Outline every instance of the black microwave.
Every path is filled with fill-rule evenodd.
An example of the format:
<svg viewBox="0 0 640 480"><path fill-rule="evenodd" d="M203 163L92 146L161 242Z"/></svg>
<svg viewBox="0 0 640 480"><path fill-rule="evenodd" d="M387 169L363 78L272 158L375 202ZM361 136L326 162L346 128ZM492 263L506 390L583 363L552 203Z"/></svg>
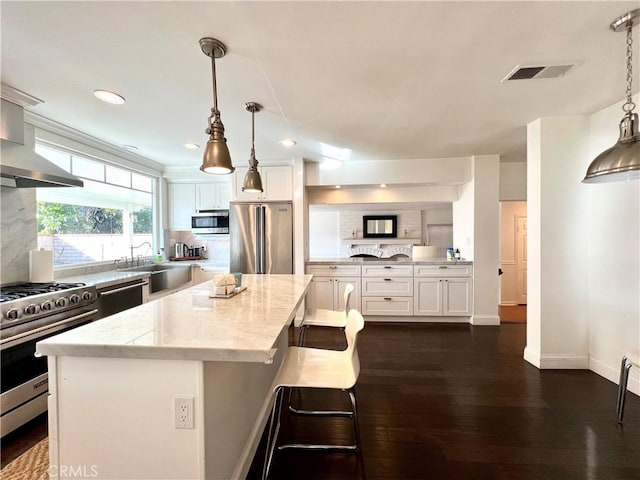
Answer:
<svg viewBox="0 0 640 480"><path fill-rule="evenodd" d="M197 234L229 234L229 210L200 210L199 215L192 216L191 223L192 233Z"/></svg>

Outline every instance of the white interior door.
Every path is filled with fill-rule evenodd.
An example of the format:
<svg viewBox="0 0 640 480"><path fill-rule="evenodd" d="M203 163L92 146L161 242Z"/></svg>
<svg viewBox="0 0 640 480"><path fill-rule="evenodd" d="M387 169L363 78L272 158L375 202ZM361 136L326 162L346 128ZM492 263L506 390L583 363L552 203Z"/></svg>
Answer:
<svg viewBox="0 0 640 480"><path fill-rule="evenodd" d="M527 216L517 216L517 229L516 236L517 240L516 247L516 296L518 304L527 304Z"/></svg>

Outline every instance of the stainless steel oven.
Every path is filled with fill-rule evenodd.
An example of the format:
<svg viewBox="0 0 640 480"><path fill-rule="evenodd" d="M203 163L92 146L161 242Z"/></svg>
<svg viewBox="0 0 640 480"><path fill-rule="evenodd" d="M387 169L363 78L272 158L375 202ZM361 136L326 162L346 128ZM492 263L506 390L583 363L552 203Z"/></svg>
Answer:
<svg viewBox="0 0 640 480"><path fill-rule="evenodd" d="M48 378L46 357L35 357L36 343L41 340L77 327L95 320L98 310L95 305L96 297L95 288L77 284L50 283L52 284L17 284L0 287L0 304L2 313L0 335L1 376L0 381L0 431L2 436L14 430L47 409Z"/></svg>

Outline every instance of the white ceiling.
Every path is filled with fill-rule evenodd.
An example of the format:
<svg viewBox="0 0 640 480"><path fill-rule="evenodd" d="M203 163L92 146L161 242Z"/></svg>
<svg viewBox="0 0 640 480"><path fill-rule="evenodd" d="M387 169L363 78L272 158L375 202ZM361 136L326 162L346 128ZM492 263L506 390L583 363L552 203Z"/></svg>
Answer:
<svg viewBox="0 0 640 480"><path fill-rule="evenodd" d="M607 29L612 19L638 6L638 2L481 2L181 2L1 2L1 81L44 100L31 111L116 145L136 144L139 154L166 165L199 166L203 150L189 151L182 146L185 141L206 144L205 128L212 103L211 64L198 45L199 38L212 35L227 44L228 54L217 62L219 104L234 165L246 165L250 148L250 114L243 109L246 101L260 102L266 109L256 115L256 156L263 164L296 157L322 161L320 142L352 150L352 160L441 158L477 154L500 154L503 161L526 161L526 125L540 116L586 115L623 99L625 83L625 37ZM577 63L576 67L562 78L499 83L516 65ZM125 95L127 104L116 106L101 103L91 93L100 87ZM294 137L298 146L288 150L277 143L283 137Z"/></svg>

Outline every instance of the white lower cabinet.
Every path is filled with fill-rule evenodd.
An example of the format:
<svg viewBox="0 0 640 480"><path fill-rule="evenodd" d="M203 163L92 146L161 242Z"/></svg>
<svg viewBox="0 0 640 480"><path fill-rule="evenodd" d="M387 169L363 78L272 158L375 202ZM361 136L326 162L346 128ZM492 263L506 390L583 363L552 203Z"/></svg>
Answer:
<svg viewBox="0 0 640 480"><path fill-rule="evenodd" d="M414 315L433 316L472 316L472 300L473 296L472 287L471 266L465 265L453 266L414 266Z"/></svg>
<svg viewBox="0 0 640 480"><path fill-rule="evenodd" d="M316 309L342 310L345 308L344 301L344 291L347 284L353 284L355 289L351 296L350 307L360 311L361 307L360 299L361 295L361 289L360 266L346 265L308 265L306 273L314 275L309 289L309 293L307 297L307 310L311 315Z"/></svg>
<svg viewBox="0 0 640 480"><path fill-rule="evenodd" d="M413 301L414 290L413 277L413 269L411 265L381 264L363 266L362 279L363 284L362 299L362 315L383 316L414 316Z"/></svg>

